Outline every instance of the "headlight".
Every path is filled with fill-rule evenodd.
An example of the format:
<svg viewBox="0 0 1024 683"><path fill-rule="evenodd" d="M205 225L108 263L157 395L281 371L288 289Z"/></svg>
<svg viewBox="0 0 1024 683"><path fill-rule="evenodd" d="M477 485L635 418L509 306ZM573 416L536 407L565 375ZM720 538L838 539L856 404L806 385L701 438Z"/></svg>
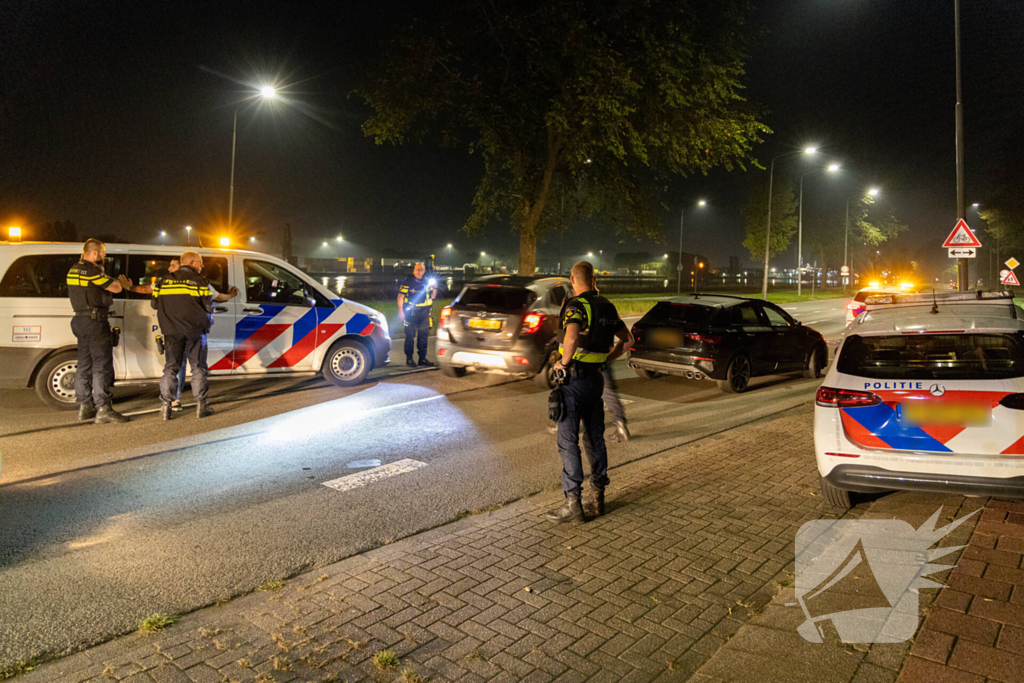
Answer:
<svg viewBox="0 0 1024 683"><path fill-rule="evenodd" d="M385 336L389 336L389 329L387 321L385 316L380 313L375 311L369 315L370 319L379 327L381 328Z"/></svg>

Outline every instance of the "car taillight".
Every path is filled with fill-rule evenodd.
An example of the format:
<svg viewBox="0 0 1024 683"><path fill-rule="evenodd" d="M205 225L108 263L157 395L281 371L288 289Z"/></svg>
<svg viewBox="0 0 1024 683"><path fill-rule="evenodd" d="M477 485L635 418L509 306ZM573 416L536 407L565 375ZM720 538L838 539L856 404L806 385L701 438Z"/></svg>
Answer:
<svg viewBox="0 0 1024 683"><path fill-rule="evenodd" d="M685 333L685 339L689 341L699 342L697 343L703 342L711 344L716 344L720 343L722 339L722 335L714 335L698 333Z"/></svg>
<svg viewBox="0 0 1024 683"><path fill-rule="evenodd" d="M523 319L520 332L521 335L533 334L539 330L543 324L547 316L542 313L531 313L526 315Z"/></svg>
<svg viewBox="0 0 1024 683"><path fill-rule="evenodd" d="M447 327L450 318L451 312L450 306L446 306L441 309L439 317L439 327Z"/></svg>
<svg viewBox="0 0 1024 683"><path fill-rule="evenodd" d="M641 335L643 331L642 329L635 325L631 327L631 333L632 337L635 342L641 342Z"/></svg>
<svg viewBox="0 0 1024 683"><path fill-rule="evenodd" d="M1020 393L1010 394L1004 397L1000 400L999 404L1004 407L1016 410L1024 410L1024 394Z"/></svg>
<svg viewBox="0 0 1024 683"><path fill-rule="evenodd" d="M870 406L879 404L882 402L880 397L874 393L834 388L822 386L818 389L816 397L816 405L824 407L846 408Z"/></svg>

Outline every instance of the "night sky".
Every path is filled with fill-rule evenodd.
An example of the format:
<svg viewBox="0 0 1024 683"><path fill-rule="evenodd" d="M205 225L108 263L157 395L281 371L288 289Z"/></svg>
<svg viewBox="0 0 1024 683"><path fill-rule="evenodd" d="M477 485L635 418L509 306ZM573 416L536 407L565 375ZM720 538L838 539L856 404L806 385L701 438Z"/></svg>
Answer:
<svg viewBox="0 0 1024 683"><path fill-rule="evenodd" d="M278 250L281 223L291 223L299 255L378 255L387 247L414 255L436 252L444 263L444 244L455 243L458 261L474 260L481 250L514 258L518 242L506 225L495 224L487 235L469 237L461 232L479 173L478 162L459 150L439 150L433 146L377 147L359 131L367 109L350 93L374 58L376 46L417 4L409 2L188 2L159 3L8 0L0 6L0 220L5 225L71 219L83 235L113 233L126 240L153 243L161 229L182 241L186 223L213 231L227 219L232 113L239 110L234 218L263 232L260 243L270 252ZM845 193L876 183L911 230L899 239L910 255L936 268L948 265L939 244L955 223L953 0L793 0L763 3L751 18L762 33L748 63L747 98L769 110L764 120L775 132L754 153L762 160L810 142L825 149L820 161L837 160L861 176L809 177L805 182L805 230L841 229ZM1012 0L961 3L968 202L984 202L996 165L1024 114L1024 3ZM672 184L663 243L617 235L599 223L574 225L565 240L566 261L590 250L662 252L677 245L679 209L705 197L709 206L686 213L687 250L703 252L721 266L733 255L748 262L739 210L746 199L749 173L721 171ZM269 82L284 86L288 103L261 106L250 97L254 87ZM539 264L552 263L558 255L557 237L539 246ZM319 246L339 233L345 235L345 246ZM793 174L803 162L796 160L779 168ZM779 263L795 267L795 249Z"/></svg>

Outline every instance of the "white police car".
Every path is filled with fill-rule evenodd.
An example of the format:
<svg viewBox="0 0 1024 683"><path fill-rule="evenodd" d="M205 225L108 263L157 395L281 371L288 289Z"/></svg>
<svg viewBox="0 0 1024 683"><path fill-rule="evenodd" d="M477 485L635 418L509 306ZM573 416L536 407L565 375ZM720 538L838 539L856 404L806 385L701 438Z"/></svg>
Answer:
<svg viewBox="0 0 1024 683"><path fill-rule="evenodd" d="M264 376L274 374L320 373L334 384L351 385L363 381L370 370L388 363L391 345L385 315L366 306L342 299L287 262L262 253L229 249L193 249L204 256L204 275L219 292L237 285L240 296L214 306L214 324L208 336L210 377ZM72 313L66 286L66 273L81 255L81 243L0 243L0 387L34 387L40 398L53 407L73 409L77 342L70 329ZM122 293L115 295L109 323L120 330L120 341L114 350L115 384L155 382L162 374L164 359L157 347L159 325L148 294ZM152 284L185 248L150 245L107 244L105 270L111 276L126 274L136 284Z"/></svg>
<svg viewBox="0 0 1024 683"><path fill-rule="evenodd" d="M850 492L872 492L899 489L1024 497L1024 310L1015 306L1009 292L882 294L866 298L866 311L850 324L815 400L814 440L822 493L833 506L850 507Z"/></svg>

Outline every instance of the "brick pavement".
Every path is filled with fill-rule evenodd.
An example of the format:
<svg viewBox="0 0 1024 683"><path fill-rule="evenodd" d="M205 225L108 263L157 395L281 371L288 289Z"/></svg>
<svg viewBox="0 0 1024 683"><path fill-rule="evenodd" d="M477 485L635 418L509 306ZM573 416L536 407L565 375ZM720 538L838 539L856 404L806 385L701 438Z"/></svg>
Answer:
<svg viewBox="0 0 1024 683"><path fill-rule="evenodd" d="M794 536L802 522L833 514L820 498L811 445L811 410L803 408L776 419L742 427L613 469L608 515L579 526L556 526L540 520L540 513L560 502L560 492L544 493L312 571L273 591L256 593L190 614L174 625L153 635L135 633L41 666L18 680L34 681L312 681L417 680L414 674L433 681L675 681L694 677L726 681L728 671L713 675L714 657L731 638L740 643L756 620L776 616L771 598L791 581ZM859 659L849 674L867 680L877 667L893 679L906 651ZM381 648L391 649L402 661L393 671L376 671L371 658Z"/></svg>

